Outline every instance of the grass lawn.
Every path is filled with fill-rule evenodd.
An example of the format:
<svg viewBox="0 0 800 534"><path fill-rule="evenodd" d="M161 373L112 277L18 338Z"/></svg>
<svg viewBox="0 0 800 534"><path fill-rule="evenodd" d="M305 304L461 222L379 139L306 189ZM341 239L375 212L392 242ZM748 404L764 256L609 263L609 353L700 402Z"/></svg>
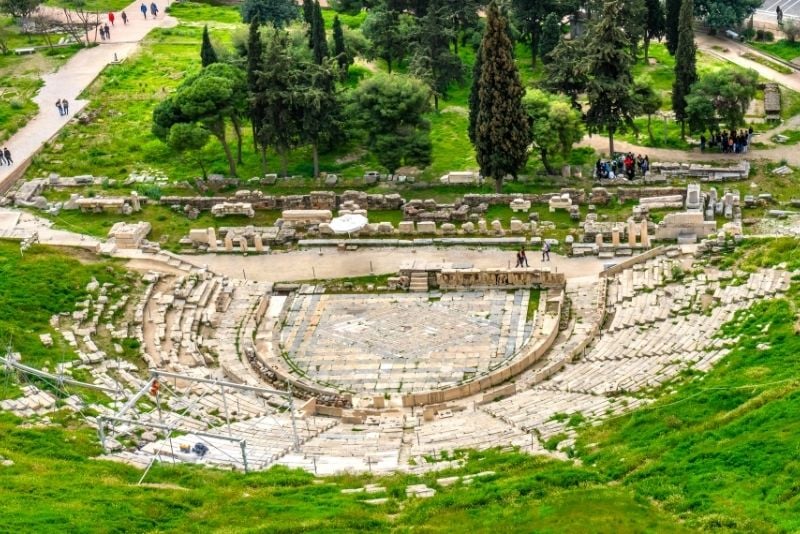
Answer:
<svg viewBox="0 0 800 534"><path fill-rule="evenodd" d="M132 3L130 0L85 0L83 8L88 12L97 12L102 14L111 11L117 12L122 10ZM46 0L44 3L49 6L61 8L62 7L69 7L70 3L65 0ZM162 2L156 2L160 9L167 7L169 0ZM129 12L129 16L135 16ZM148 6L150 2L147 2Z"/></svg>
<svg viewBox="0 0 800 534"><path fill-rule="evenodd" d="M241 12L238 6L234 5L215 5L206 3L187 1L175 2L168 8L168 12L182 22L213 22L231 24L242 24Z"/></svg>
<svg viewBox="0 0 800 534"><path fill-rule="evenodd" d="M800 57L800 42L790 42L786 40L782 40L770 43L766 42L760 42L752 41L748 43L751 46L762 51L790 62L794 59Z"/></svg>

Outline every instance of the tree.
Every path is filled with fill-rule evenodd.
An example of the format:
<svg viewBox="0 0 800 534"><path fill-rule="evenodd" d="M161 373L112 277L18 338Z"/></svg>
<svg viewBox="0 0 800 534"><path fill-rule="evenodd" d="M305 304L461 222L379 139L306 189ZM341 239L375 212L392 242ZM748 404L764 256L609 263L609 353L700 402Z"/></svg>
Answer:
<svg viewBox="0 0 800 534"><path fill-rule="evenodd" d="M258 126L263 122L263 111L260 106L256 105L255 95L259 93L261 89L260 82L260 72L262 64L263 52L263 48L260 30L260 21L255 17L251 22L249 28L247 51L246 77L248 96L248 106L254 145L261 157L263 171L265 175L267 171L266 152L266 146L260 145L257 133Z"/></svg>
<svg viewBox="0 0 800 534"><path fill-rule="evenodd" d="M386 74L380 74L363 81L352 93L348 115L353 118L355 128L367 132L367 145L381 163L391 174L402 165L426 165L430 163L431 142L429 136L430 125L423 115L429 111L429 89L419 81L411 77Z"/></svg>
<svg viewBox="0 0 800 534"><path fill-rule="evenodd" d="M577 97L587 90L589 81L587 68L586 53L583 40L573 41L562 40L559 44L551 53L551 62L545 65L545 74L540 85L549 91L561 93L569 97L573 107L580 111L581 107Z"/></svg>
<svg viewBox="0 0 800 534"><path fill-rule="evenodd" d="M619 15L622 28L628 38L632 59L636 61L638 53L638 44L644 37L646 33L647 15L647 10L645 4L645 0L621 0Z"/></svg>
<svg viewBox="0 0 800 534"><path fill-rule="evenodd" d="M745 19L753 14L755 10L761 6L763 0L697 0L694 7L694 14L713 30L722 30L733 27L739 27Z"/></svg>
<svg viewBox="0 0 800 534"><path fill-rule="evenodd" d="M205 67L211 64L218 62L218 58L215 50L210 40L207 25L205 25L202 36L201 53L201 58L202 66Z"/></svg>
<svg viewBox="0 0 800 534"><path fill-rule="evenodd" d="M243 22L250 23L253 18L257 18L263 23L272 25L277 28L282 28L299 17L299 9L293 0L244 0L241 6L241 10Z"/></svg>
<svg viewBox="0 0 800 534"><path fill-rule="evenodd" d="M262 147L273 147L281 160L281 174L287 175L289 150L299 143L302 125L297 116L296 104L303 99L302 91L298 82L301 76L297 61L292 57L287 33L274 29L264 48L260 72L258 78L258 91L252 95L252 105L260 110L261 120L256 129L256 134Z"/></svg>
<svg viewBox="0 0 800 534"><path fill-rule="evenodd" d="M678 44L678 37L679 33L678 29L680 10L681 10L682 0L666 0L665 23L665 32L667 51L674 56L676 52Z"/></svg>
<svg viewBox="0 0 800 534"><path fill-rule="evenodd" d="M463 68L460 58L451 51L450 44L454 33L452 29L447 27L447 15L445 6L438 0L431 0L426 14L421 21L415 36L416 44L411 62L411 71L431 88L434 99L434 109L438 112L439 96L446 97L450 83L463 80Z"/></svg>
<svg viewBox="0 0 800 534"><path fill-rule="evenodd" d="M321 65L329 53L327 43L324 20L321 12L321 8L319 2L315 0L314 5L314 10L311 30L312 36L312 47L314 61L317 65Z"/></svg>
<svg viewBox="0 0 800 534"><path fill-rule="evenodd" d="M523 89L513 54L513 45L508 36L507 21L500 13L494 1L487 11L486 28L481 44L482 56L475 128L475 143L476 157L483 175L494 179L498 193L507 174L516 178L519 169L523 168L527 160L527 150L530 140L528 118L522 105Z"/></svg>
<svg viewBox="0 0 800 534"><path fill-rule="evenodd" d="M300 90L302 97L294 103L298 107L302 130L300 134L301 138L312 145L313 174L315 178L319 176L319 150L322 143L330 143L341 136L343 122L340 110L340 102L335 89L336 68L334 63L327 61L319 65L306 65L302 70L302 78Z"/></svg>
<svg viewBox="0 0 800 534"><path fill-rule="evenodd" d="M559 18L555 13L551 13L544 19L539 48L539 52L542 59L543 63L549 63L550 59L549 55L556 47L561 39L561 27Z"/></svg>
<svg viewBox="0 0 800 534"><path fill-rule="evenodd" d="M787 39L790 43L794 43L800 35L800 25L795 19L790 19L783 23L782 30Z"/></svg>
<svg viewBox="0 0 800 534"><path fill-rule="evenodd" d="M664 11L662 5L661 0L645 0L646 14L646 25L644 35L644 53L645 63L647 63L649 58L649 47L651 39L656 39L660 41L666 30L666 22L664 18Z"/></svg>
<svg viewBox="0 0 800 534"><path fill-rule="evenodd" d="M35 12L42 3L43 0L0 0L0 13L5 13L16 19L26 19Z"/></svg>
<svg viewBox="0 0 800 534"><path fill-rule="evenodd" d="M195 159L201 168L203 174L203 178L207 178L207 171L202 158L200 152L208 142L210 135L209 131L200 125L191 123L183 123L179 122L174 124L170 127L166 141L170 148L179 153L194 153Z"/></svg>
<svg viewBox="0 0 800 534"><path fill-rule="evenodd" d="M530 44L532 57L532 65L536 66L543 20L553 12L559 19L565 15L573 11L576 7L572 1L564 0L511 0L511 9L518 28L528 39Z"/></svg>
<svg viewBox="0 0 800 534"><path fill-rule="evenodd" d="M314 17L314 0L303 0L302 7L303 19L306 25L310 27L313 23Z"/></svg>
<svg viewBox="0 0 800 534"><path fill-rule="evenodd" d="M750 102L755 96L758 86L758 72L751 70L726 68L705 75L692 86L691 92L687 98L687 119L691 131L696 132L708 129L715 130L720 120L731 132L744 124L744 117Z"/></svg>
<svg viewBox="0 0 800 534"><path fill-rule="evenodd" d="M364 2L361 0L329 0L329 4L336 12L340 13L344 13L352 15L356 15L361 11L364 6Z"/></svg>
<svg viewBox="0 0 800 534"><path fill-rule="evenodd" d="M472 73L472 81L469 98L469 111L468 136L473 146L475 145L476 141L477 117L479 108L480 80L482 68L482 48L479 46L475 56Z"/></svg>
<svg viewBox="0 0 800 534"><path fill-rule="evenodd" d="M605 1L600 18L590 27L586 45L588 81L587 95L590 107L586 115L586 121L591 133L605 128L609 137L609 156L614 154L614 133L621 127L628 125L632 126L637 107L631 91L632 87L631 69L633 61L628 50L629 41L623 30L618 25L620 7L615 1Z"/></svg>
<svg viewBox="0 0 800 534"><path fill-rule="evenodd" d="M352 62L347 51L346 43L341 23L337 14L333 22L333 31L334 57L339 67L340 73L343 78L346 78L348 72L349 66Z"/></svg>
<svg viewBox="0 0 800 534"><path fill-rule="evenodd" d="M697 80L696 63L696 49L694 41L693 22L693 0L684 0L680 12L678 45L675 55L674 79L672 97L672 104L676 119L681 122L681 137L685 138L686 98L691 89L692 84Z"/></svg>
<svg viewBox="0 0 800 534"><path fill-rule="evenodd" d="M479 19L478 11L483 3L481 0L440 0L450 20L449 27L452 31L453 38L454 52L458 55L459 36L465 29L477 26Z"/></svg>
<svg viewBox="0 0 800 534"><path fill-rule="evenodd" d="M385 3L381 3L374 9L370 11L361 28L364 35L371 41L374 55L386 61L388 73L392 72L393 62L402 60L407 55L410 31L413 27L413 21L406 15L401 15L390 9Z"/></svg>
<svg viewBox="0 0 800 534"><path fill-rule="evenodd" d="M557 155L563 160L567 160L574 145L582 138L583 130L580 113L569 105L564 97L556 97L540 90L534 90L528 92L523 99L523 104L530 121L531 138L534 148L538 150L543 164L548 174L556 174L549 159L553 155Z"/></svg>
<svg viewBox="0 0 800 534"><path fill-rule="evenodd" d="M662 105L662 98L652 87L652 80L647 77L642 77L634 82L633 92L640 112L647 116L647 129L651 144L655 141L651 125L651 121L652 115L658 112Z"/></svg>
<svg viewBox="0 0 800 534"><path fill-rule="evenodd" d="M173 96L161 102L153 112L153 133L167 143L173 126L178 123L195 124L203 127L218 139L228 159L230 174L236 176L236 162L228 144L226 132L228 119L232 121L239 143L239 155L241 155L241 136L239 121L246 105L246 86L243 75L239 69L227 64L216 63L205 68L198 74L191 76L184 81Z"/></svg>

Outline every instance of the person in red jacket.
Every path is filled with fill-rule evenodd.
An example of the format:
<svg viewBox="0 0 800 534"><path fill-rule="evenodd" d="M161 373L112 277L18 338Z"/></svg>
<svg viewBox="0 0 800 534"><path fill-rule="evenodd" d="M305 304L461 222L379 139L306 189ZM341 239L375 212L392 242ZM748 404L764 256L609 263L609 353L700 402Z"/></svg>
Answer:
<svg viewBox="0 0 800 534"><path fill-rule="evenodd" d="M115 17L114 13L113 12L109 12L108 15L108 20L111 24L112 26L114 25Z"/></svg>

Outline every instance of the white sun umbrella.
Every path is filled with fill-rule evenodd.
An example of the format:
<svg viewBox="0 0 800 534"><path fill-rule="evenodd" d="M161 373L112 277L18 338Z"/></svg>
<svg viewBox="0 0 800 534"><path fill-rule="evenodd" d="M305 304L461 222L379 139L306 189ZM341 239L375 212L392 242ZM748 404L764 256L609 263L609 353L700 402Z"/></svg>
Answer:
<svg viewBox="0 0 800 534"><path fill-rule="evenodd" d="M358 231L367 225L368 221L367 217L359 214L348 214L331 219L330 226L334 233L339 234L350 233Z"/></svg>

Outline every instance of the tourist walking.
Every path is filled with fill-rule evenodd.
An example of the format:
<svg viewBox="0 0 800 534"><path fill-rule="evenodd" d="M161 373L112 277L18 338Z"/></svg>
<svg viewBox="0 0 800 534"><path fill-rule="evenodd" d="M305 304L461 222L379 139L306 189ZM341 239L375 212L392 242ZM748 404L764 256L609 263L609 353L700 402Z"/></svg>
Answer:
<svg viewBox="0 0 800 534"><path fill-rule="evenodd" d="M550 261L550 246L548 242L546 241L545 240L542 249L542 260L543 262L548 261Z"/></svg>
<svg viewBox="0 0 800 534"><path fill-rule="evenodd" d="M55 104L58 110L60 116L63 116L64 114L63 105L61 99L60 99L56 101L56 104Z"/></svg>
<svg viewBox="0 0 800 534"><path fill-rule="evenodd" d="M145 3L142 3L140 7L140 11L141 11L146 21L147 17L147 7Z"/></svg>
<svg viewBox="0 0 800 534"><path fill-rule="evenodd" d="M519 267L529 267L529 266L526 254L524 247L521 247L520 252L519 250L520 263Z"/></svg>
<svg viewBox="0 0 800 534"><path fill-rule="evenodd" d="M1 149L0 152L0 166L5 165L6 163L6 162L3 151Z"/></svg>
<svg viewBox="0 0 800 534"><path fill-rule="evenodd" d="M114 25L115 17L114 13L113 12L109 12L108 15L108 20L111 24L112 26Z"/></svg>
<svg viewBox="0 0 800 534"><path fill-rule="evenodd" d="M63 111L63 115L68 115L69 111L69 107L68 102L66 99L61 99L61 103Z"/></svg>
<svg viewBox="0 0 800 534"><path fill-rule="evenodd" d="M128 19L128 17L125 11L123 11L121 12L121 16L124 25L127 25Z"/></svg>
<svg viewBox="0 0 800 534"><path fill-rule="evenodd" d="M3 150L3 155L8 165L14 164L13 163L13 159L12 161L11 153L7 147L6 146Z"/></svg>
<svg viewBox="0 0 800 534"><path fill-rule="evenodd" d="M110 40L110 29L107 23L104 26L105 38L108 40Z"/></svg>
<svg viewBox="0 0 800 534"><path fill-rule="evenodd" d="M151 2L150 7L151 14L153 18L157 18L158 12L158 8L155 2Z"/></svg>

